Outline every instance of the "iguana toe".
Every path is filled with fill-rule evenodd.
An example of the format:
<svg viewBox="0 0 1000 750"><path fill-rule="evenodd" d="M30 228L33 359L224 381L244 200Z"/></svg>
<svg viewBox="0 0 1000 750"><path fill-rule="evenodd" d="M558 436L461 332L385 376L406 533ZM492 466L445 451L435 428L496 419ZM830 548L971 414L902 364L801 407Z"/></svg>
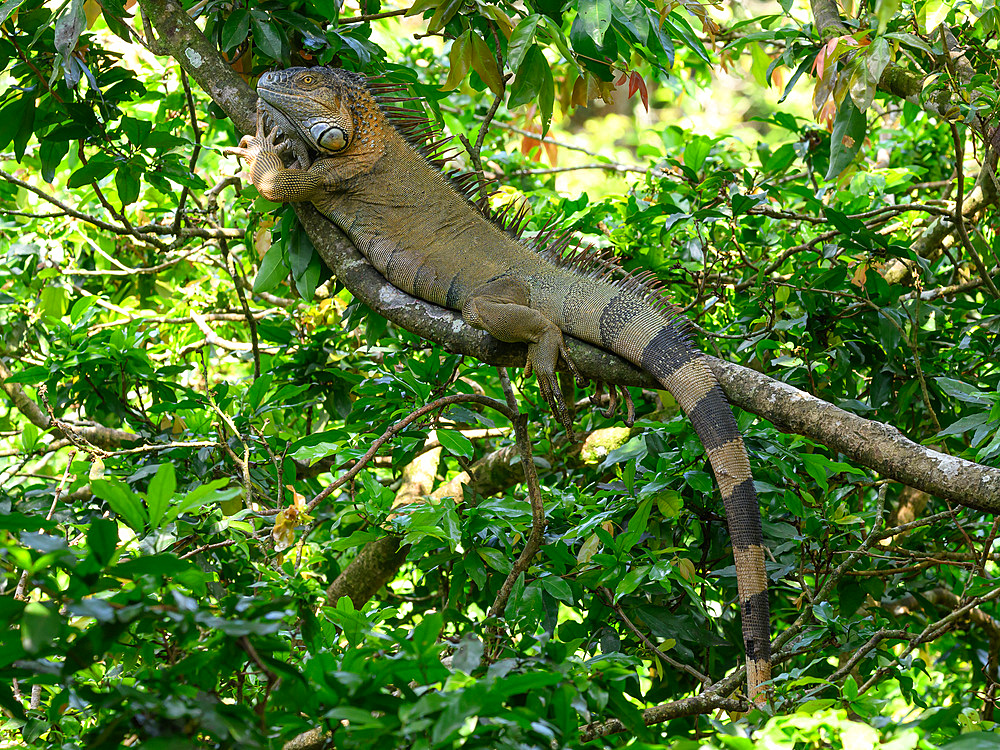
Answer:
<svg viewBox="0 0 1000 750"><path fill-rule="evenodd" d="M573 433L572 415L566 403L556 375L556 365L560 356L565 360L571 371L578 380L581 376L569 354L560 330L554 327L546 332L537 343L529 344L525 375L530 376L534 371L543 396L572 439Z"/></svg>
<svg viewBox="0 0 1000 750"><path fill-rule="evenodd" d="M618 386L612 382L607 384L598 380L594 393L590 397L591 404L596 408L601 409L601 398L606 384L608 388L609 404L601 413L607 418L613 417L617 411L619 402L618 391L620 387L622 399L625 403L626 411L624 422L628 427L634 426L635 416L635 407L630 393L625 386Z"/></svg>

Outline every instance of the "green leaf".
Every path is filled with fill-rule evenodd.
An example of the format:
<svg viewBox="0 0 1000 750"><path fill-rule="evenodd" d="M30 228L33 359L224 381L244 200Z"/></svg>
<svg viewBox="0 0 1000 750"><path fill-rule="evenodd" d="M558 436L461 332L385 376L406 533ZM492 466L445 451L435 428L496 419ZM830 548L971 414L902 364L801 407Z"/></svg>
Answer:
<svg viewBox="0 0 1000 750"><path fill-rule="evenodd" d="M627 529L625 533L618 536L615 541L621 551L628 551L635 545L646 531L648 526L648 521L650 512L653 502L652 497L643 501L639 506L629 521Z"/></svg>
<svg viewBox="0 0 1000 750"><path fill-rule="evenodd" d="M472 67L495 95L500 96L503 92L504 84L499 71L496 58L494 53L483 39L474 32L471 36L473 51Z"/></svg>
<svg viewBox="0 0 1000 750"><path fill-rule="evenodd" d="M70 62L70 57L75 48L80 35L86 24L86 17L83 0L70 0L69 5L55 22L53 39L56 50L61 54L64 66L68 66Z"/></svg>
<svg viewBox="0 0 1000 750"><path fill-rule="evenodd" d="M617 58L617 47L616 34L608 32L611 20L611 0L594 0L580 9L571 26L569 37L574 52L585 68L598 76L601 80L610 81L614 78L609 65Z"/></svg>
<svg viewBox="0 0 1000 750"><path fill-rule="evenodd" d="M909 32L890 32L885 34L885 38L890 39L895 39L901 42L901 44L923 52L932 58L936 58L936 54L931 46L926 43L923 39Z"/></svg>
<svg viewBox="0 0 1000 750"><path fill-rule="evenodd" d="M173 505L166 511L163 521L164 525L173 521L182 514L189 513L200 508L209 502L221 504L233 499L244 491L240 486L224 490L220 489L229 483L229 479L224 477L204 484L192 490L178 502Z"/></svg>
<svg viewBox="0 0 1000 750"><path fill-rule="evenodd" d="M22 92L19 96L15 96L4 106L0 110L0 149L5 148L12 140L18 132L26 107L31 106L30 102L32 97Z"/></svg>
<svg viewBox="0 0 1000 750"><path fill-rule="evenodd" d="M51 183L55 178L55 171L62 161L68 152L69 146L69 141L63 141L43 140L40 145L39 150L39 155L42 179L47 183Z"/></svg>
<svg viewBox="0 0 1000 750"><path fill-rule="evenodd" d="M888 23L895 15L898 11L900 6L900 0L876 0L875 5L875 15L879 22L878 27L879 34L884 32Z"/></svg>
<svg viewBox="0 0 1000 750"><path fill-rule="evenodd" d="M299 439L290 444L287 449L287 456L295 460L304 462L311 466L317 461L327 456L334 454L341 449L345 442L350 442L351 436L346 430L332 430L312 434Z"/></svg>
<svg viewBox="0 0 1000 750"><path fill-rule="evenodd" d="M54 609L40 602L29 602L24 609L20 624L20 633L22 645L25 651L30 654L38 654L48 647L52 647L61 629L62 618Z"/></svg>
<svg viewBox="0 0 1000 750"><path fill-rule="evenodd" d="M515 72L519 69L529 49L533 46L537 27L542 17L537 14L531 14L521 20L512 32L508 45L506 65L510 71Z"/></svg>
<svg viewBox="0 0 1000 750"><path fill-rule="evenodd" d="M866 118L864 113L856 107L850 96L846 96L837 112L834 122L831 140L831 151L829 167L825 179L829 180L838 176L852 163L864 140L866 131Z"/></svg>
<svg viewBox="0 0 1000 750"><path fill-rule="evenodd" d="M39 428L32 423L27 423L23 428L21 434L21 446L26 453L30 453L35 450L38 445L40 434Z"/></svg>
<svg viewBox="0 0 1000 750"><path fill-rule="evenodd" d="M101 180L112 172L116 166L115 162L110 158L102 154L98 154L91 159L88 163L75 171L69 178L66 184L67 188L74 188L86 186Z"/></svg>
<svg viewBox="0 0 1000 750"><path fill-rule="evenodd" d="M86 535L87 546L94 558L102 567L106 567L114 560L118 542L118 524L108 519L96 518L91 523Z"/></svg>
<svg viewBox="0 0 1000 750"><path fill-rule="evenodd" d="M440 0L416 0L405 13L405 17L409 17L420 14L432 8L437 8L440 3Z"/></svg>
<svg viewBox="0 0 1000 750"><path fill-rule="evenodd" d="M462 6L465 0L441 0L427 25L427 32L432 34L441 30L455 15Z"/></svg>
<svg viewBox="0 0 1000 750"><path fill-rule="evenodd" d="M526 54L524 62L517 72L511 86L508 101L508 109L514 109L533 101L537 98L543 121L543 134L547 131L551 117L554 100L554 82L549 64L538 45L534 43Z"/></svg>
<svg viewBox="0 0 1000 750"><path fill-rule="evenodd" d="M288 43L283 30L278 24L272 22L269 13L255 8L251 12L251 17L254 33L254 41L258 48L266 55L276 61L281 61L287 58Z"/></svg>
<svg viewBox="0 0 1000 750"><path fill-rule="evenodd" d="M472 32L470 28L454 40L449 55L450 70L445 82L441 87L442 92L456 89L467 76L472 64L473 48L471 38Z"/></svg>
<svg viewBox="0 0 1000 750"><path fill-rule="evenodd" d="M602 47L604 37L612 22L613 12L612 0L581 0L578 7L578 18L581 24L580 31L591 39L597 47Z"/></svg>
<svg viewBox="0 0 1000 750"><path fill-rule="evenodd" d="M994 732L987 732L977 731L964 734L940 746L940 750L996 750L1000 749L1000 736Z"/></svg>
<svg viewBox="0 0 1000 750"><path fill-rule="evenodd" d="M120 200L123 206L128 206L136 202L139 196L141 174L130 164L125 164L118 168L115 177L116 186Z"/></svg>
<svg viewBox="0 0 1000 750"><path fill-rule="evenodd" d="M509 573L512 568L512 562L510 558L493 548L482 547L477 550L479 555L489 567L505 575Z"/></svg>
<svg viewBox="0 0 1000 750"><path fill-rule="evenodd" d="M120 480L113 478L92 480L90 484L91 489L96 496L107 502L110 508L118 515L137 533L141 533L146 525L147 517L146 512L139 498Z"/></svg>
<svg viewBox="0 0 1000 750"><path fill-rule="evenodd" d="M944 377L934 378L941 390L951 397L967 403L971 403L986 406L990 405L996 400L996 396L979 390L975 387L964 382Z"/></svg>
<svg viewBox="0 0 1000 750"><path fill-rule="evenodd" d="M55 528L56 522L47 520L42 516L35 514L29 515L16 512L10 512L8 513L0 513L0 529L19 532L28 531L50 530Z"/></svg>
<svg viewBox="0 0 1000 750"><path fill-rule="evenodd" d="M20 162L24 155L27 144L34 132L34 125L36 109L35 89L29 94L27 93L21 97L24 101L21 115L21 119L13 138L13 147L16 159Z"/></svg>
<svg viewBox="0 0 1000 750"><path fill-rule="evenodd" d="M252 383L247 392L246 400L251 409L256 410L258 409L272 382L274 377L273 373L264 373Z"/></svg>
<svg viewBox="0 0 1000 750"><path fill-rule="evenodd" d="M645 580L652 567L648 565L637 566L630 570L618 580L615 588L616 600L631 593L636 590L641 583Z"/></svg>
<svg viewBox="0 0 1000 750"><path fill-rule="evenodd" d="M9 376L4 379L4 383L13 384L20 384L35 385L46 380L50 373L49 368L39 365L35 365L26 368Z"/></svg>
<svg viewBox="0 0 1000 750"><path fill-rule="evenodd" d="M456 649L452 659L452 667L457 670L465 673L470 674L478 668L481 663L484 650L484 644L475 634L469 633L464 636Z"/></svg>
<svg viewBox="0 0 1000 750"><path fill-rule="evenodd" d="M541 583L544 589L553 597L564 602L569 605L574 604L574 599L571 588L568 582L562 578L557 576L547 576L541 579Z"/></svg>
<svg viewBox="0 0 1000 750"><path fill-rule="evenodd" d="M474 454L474 448L470 439L456 431L442 429L437 431L437 437L442 446L450 453L471 460Z"/></svg>
<svg viewBox="0 0 1000 750"><path fill-rule="evenodd" d="M689 140L684 149L683 158L684 164L695 173L700 170L718 139L714 139L703 136L695 136Z"/></svg>
<svg viewBox="0 0 1000 750"><path fill-rule="evenodd" d="M288 256L291 268L293 281L297 292L304 301L310 301L314 295L321 271L321 261L310 239L301 224L296 219L291 229L288 242Z"/></svg>
<svg viewBox="0 0 1000 750"><path fill-rule="evenodd" d="M2 26L11 15L25 0L6 0L0 7L0 26Z"/></svg>
<svg viewBox="0 0 1000 750"><path fill-rule="evenodd" d="M158 528L176 489L176 481L174 465L170 463L162 463L150 483L147 495L147 503L149 510L150 523L153 528Z"/></svg>
<svg viewBox="0 0 1000 750"><path fill-rule="evenodd" d="M153 575L163 578L175 576L188 571L195 567L195 563L185 560L181 560L176 554L164 553L160 554L141 556L119 563L108 570L109 574L117 578L132 580L147 575Z"/></svg>
<svg viewBox="0 0 1000 750"><path fill-rule="evenodd" d="M891 60L891 51L888 43L885 38L879 37L868 48L865 60L865 64L872 79L877 83Z"/></svg>
<svg viewBox="0 0 1000 750"><path fill-rule="evenodd" d="M286 261L283 243L274 243L265 253L261 260L257 275L253 283L253 292L258 294L272 290L288 277L290 270Z"/></svg>
<svg viewBox="0 0 1000 750"><path fill-rule="evenodd" d="M221 37L221 47L224 52L229 52L246 40L249 32L250 22L250 13L248 9L242 8L237 8L231 12L223 27Z"/></svg>
<svg viewBox="0 0 1000 750"><path fill-rule="evenodd" d="M712 479L710 475L703 471L686 471L683 476L686 483L694 489L705 494L711 494L714 488Z"/></svg>
<svg viewBox="0 0 1000 750"><path fill-rule="evenodd" d="M650 23L646 7L636 0L612 0L612 12L613 22L623 34L635 43L649 46L650 30Z"/></svg>
<svg viewBox="0 0 1000 750"><path fill-rule="evenodd" d="M51 286L46 286L41 291L39 298L39 312L46 317L53 319L58 319L63 316L68 306L68 296L66 291L63 287Z"/></svg>

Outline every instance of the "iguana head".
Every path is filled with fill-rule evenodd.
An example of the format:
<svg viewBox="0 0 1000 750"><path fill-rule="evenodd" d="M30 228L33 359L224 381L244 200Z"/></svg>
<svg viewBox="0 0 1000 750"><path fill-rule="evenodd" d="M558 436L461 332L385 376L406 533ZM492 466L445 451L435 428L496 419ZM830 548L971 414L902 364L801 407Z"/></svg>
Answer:
<svg viewBox="0 0 1000 750"><path fill-rule="evenodd" d="M299 138L312 150L326 156L373 150L376 145L374 134L384 119L374 98L368 91L363 76L343 70L320 67L305 68L300 67L268 72L260 77L257 88L266 113L272 115L273 122L286 136ZM295 132L288 132L289 126Z"/></svg>

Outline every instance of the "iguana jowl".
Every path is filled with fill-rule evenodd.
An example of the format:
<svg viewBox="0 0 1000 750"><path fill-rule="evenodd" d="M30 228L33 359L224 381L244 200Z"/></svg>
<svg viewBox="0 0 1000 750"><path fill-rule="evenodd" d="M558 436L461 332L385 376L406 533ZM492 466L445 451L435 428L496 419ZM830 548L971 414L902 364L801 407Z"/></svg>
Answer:
<svg viewBox="0 0 1000 750"><path fill-rule="evenodd" d="M250 177L261 194L273 201L307 201L347 233L356 246L391 284L426 301L460 311L466 322L504 341L528 343L527 367L537 375L544 396L563 419L566 412L554 370L561 354L572 367L563 338L563 332L607 349L649 371L676 399L691 421L706 450L722 494L735 556L750 695L762 700L761 683L770 678L769 612L759 507L745 447L727 401L700 352L692 347L681 327L662 310L654 293L633 281L611 279L602 265L592 268L578 258L559 262L564 243L555 248L534 248L491 219L433 164L414 129L386 104L379 85L358 74L327 68L295 68L264 74L257 85L260 98L257 136L245 138L236 153L247 160ZM291 147L297 163L288 169L282 156Z"/></svg>

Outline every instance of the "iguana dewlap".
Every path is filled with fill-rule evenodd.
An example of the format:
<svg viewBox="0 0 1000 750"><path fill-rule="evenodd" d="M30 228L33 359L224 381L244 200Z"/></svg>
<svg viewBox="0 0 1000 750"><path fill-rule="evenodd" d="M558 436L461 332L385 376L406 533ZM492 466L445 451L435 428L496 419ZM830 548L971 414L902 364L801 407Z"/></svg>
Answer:
<svg viewBox="0 0 1000 750"><path fill-rule="evenodd" d="M723 498L734 551L751 696L762 701L761 683L770 678L769 611L760 512L747 454L729 405L700 352L692 347L680 326L664 313L654 294L635 282L610 280L603 265L591 269L578 258L560 262L562 246L549 252L531 247L489 218L412 143L421 139L379 100L379 87L358 74L327 68L297 68L263 74L257 87L261 102L257 137L245 138L236 152L247 160L250 177L261 194L273 201L308 201L344 231L387 281L414 296L461 312L466 322L504 341L528 344L527 366L537 374L543 394L561 417L567 414L555 373L559 356L570 362L563 338L564 332L606 349L644 368L672 393L693 424L707 452ZM282 154L290 145L301 168L286 168ZM268 134L264 114L277 126ZM278 127L290 141L279 142Z"/></svg>

